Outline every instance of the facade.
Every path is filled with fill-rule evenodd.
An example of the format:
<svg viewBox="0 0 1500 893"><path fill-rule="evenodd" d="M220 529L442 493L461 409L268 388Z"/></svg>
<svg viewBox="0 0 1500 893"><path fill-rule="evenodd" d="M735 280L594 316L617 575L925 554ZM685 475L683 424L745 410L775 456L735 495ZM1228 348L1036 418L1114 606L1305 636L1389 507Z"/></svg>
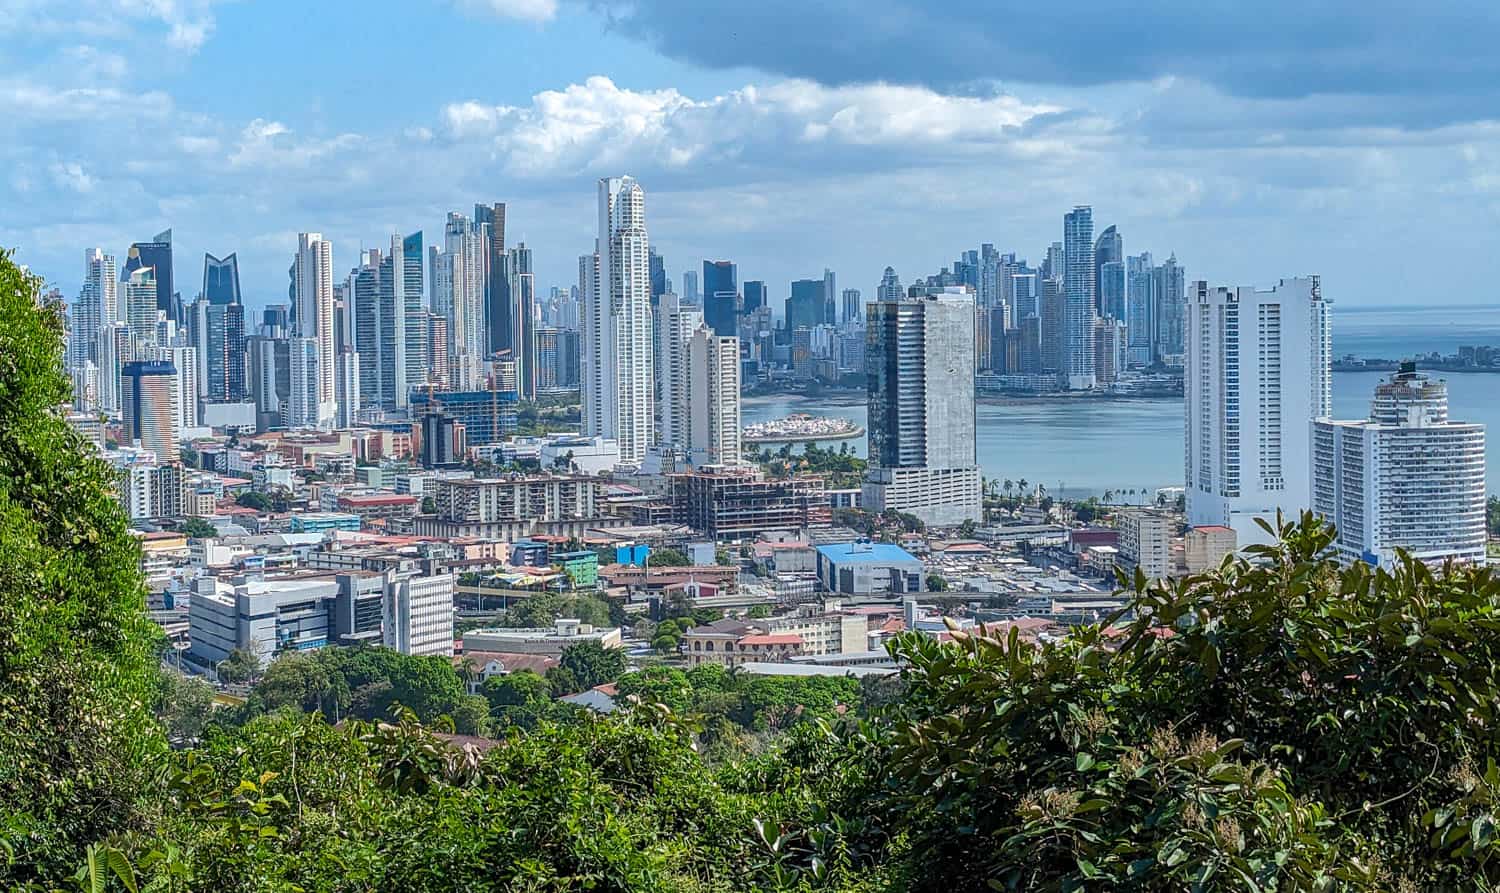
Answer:
<svg viewBox="0 0 1500 893"><path fill-rule="evenodd" d="M686 304L679 296L669 293L659 297L655 312L655 363L657 414L656 444L685 451L688 443L691 408L689 401L689 347L694 332L703 327L704 319L702 308Z"/></svg>
<svg viewBox="0 0 1500 893"><path fill-rule="evenodd" d="M330 617L340 589L335 576L305 576L301 577L249 579L231 585L211 577L200 579L189 601L189 626L192 655L198 662L211 666L225 659L238 647L252 651L265 666L280 652L311 650L327 646L330 636Z"/></svg>
<svg viewBox="0 0 1500 893"><path fill-rule="evenodd" d="M1069 390L1087 390L1095 387L1094 325L1097 290L1093 244L1092 209L1088 206L1077 206L1064 217L1064 267L1063 276L1064 304L1062 358L1064 379Z"/></svg>
<svg viewBox="0 0 1500 893"><path fill-rule="evenodd" d="M148 277L153 285L153 297L151 303L153 319L156 311L162 312L167 319L181 323L183 318L180 299L174 290L172 233L170 229L156 235L151 241L133 243L128 250L125 267L120 274L128 281L137 270L149 270Z"/></svg>
<svg viewBox="0 0 1500 893"><path fill-rule="evenodd" d="M314 342L316 352L315 377L312 390L316 397L312 426L332 427L336 409L335 382L335 359L336 355L332 259L332 245L318 233L301 233L293 268L293 328L296 335Z"/></svg>
<svg viewBox="0 0 1500 893"><path fill-rule="evenodd" d="M512 353L511 358L515 364L518 391L523 399L535 399L539 372L537 366L537 329L539 316L535 290L535 278L532 266L532 251L522 242L510 251L509 258L510 291L513 315Z"/></svg>
<svg viewBox="0 0 1500 893"><path fill-rule="evenodd" d="M437 278L446 289L441 308L433 307L444 315L449 341L444 373L450 387L460 390L475 389L481 385L482 364L487 348L488 334L485 317L485 289L487 285L487 240L481 226L463 215L453 212L448 215L445 227L445 250L439 255L442 272Z"/></svg>
<svg viewBox="0 0 1500 893"><path fill-rule="evenodd" d="M741 458L740 359L738 337L720 336L706 326L700 326L692 335L687 351L689 373L686 380L688 415L685 426L687 437L684 444L689 462L696 467L739 465Z"/></svg>
<svg viewBox="0 0 1500 893"><path fill-rule="evenodd" d="M464 427L467 446L471 447L500 443L515 433L517 426L517 399L515 390L478 390L480 391L416 392L411 395L411 409L414 415L421 416L435 409L439 409Z"/></svg>
<svg viewBox="0 0 1500 893"><path fill-rule="evenodd" d="M812 328L833 321L827 318L827 309L826 282L822 279L794 280L791 284L791 293L786 303L785 318L788 331L794 331L800 327Z"/></svg>
<svg viewBox="0 0 1500 893"><path fill-rule="evenodd" d="M1193 526L1218 525L1234 528L1241 546L1270 540L1254 519L1260 518L1274 525L1278 509L1292 519L1309 507L1312 420L1332 414L1330 304L1323 299L1318 277L1283 280L1273 289L1209 287L1206 282L1194 282L1188 308L1187 363L1184 378L1185 406L1185 480L1188 523Z"/></svg>
<svg viewBox="0 0 1500 893"><path fill-rule="evenodd" d="M289 428L319 428L322 407L319 377L321 373L321 361L317 339L300 337L288 340L288 370L290 385L288 400L281 408L281 424Z"/></svg>
<svg viewBox="0 0 1500 893"><path fill-rule="evenodd" d="M569 646L585 642L596 642L604 648L622 648L622 638L619 628L597 628L574 619L558 619L552 627L538 628L500 628L471 630L463 635L464 650L518 654L540 654L558 656Z"/></svg>
<svg viewBox="0 0 1500 893"><path fill-rule="evenodd" d="M732 336L737 334L738 301L737 268L733 262L725 260L703 262L702 290L703 294L702 307L705 323L712 328L715 334L722 336Z"/></svg>
<svg viewBox="0 0 1500 893"><path fill-rule="evenodd" d="M1177 522L1170 514L1154 510L1126 510L1118 514L1119 535L1118 544L1127 569L1140 568L1148 579L1163 579L1173 575L1174 567L1171 555L1171 546Z"/></svg>
<svg viewBox="0 0 1500 893"><path fill-rule="evenodd" d="M631 177L602 178L598 185L598 241L592 262L586 257L580 259L584 300L582 335L582 413L584 433L614 439L620 444L622 461L634 464L644 459L654 433L649 251L642 187Z"/></svg>
<svg viewBox="0 0 1500 893"><path fill-rule="evenodd" d="M1360 561L1389 568L1400 549L1425 562L1483 563L1486 559L1486 529L1485 426L1449 420L1446 384L1416 371L1414 364L1403 364L1401 370L1376 388L1369 419L1358 421L1317 420L1313 425L1312 509L1336 527L1335 550L1344 563Z"/></svg>
<svg viewBox="0 0 1500 893"><path fill-rule="evenodd" d="M1136 368L1149 366L1156 361L1156 339L1155 316L1156 305L1155 282L1151 254L1147 252L1140 255L1127 257L1125 269L1125 295L1127 331L1128 335L1127 358L1128 365Z"/></svg>
<svg viewBox="0 0 1500 893"><path fill-rule="evenodd" d="M1096 313L1100 316L1110 316L1120 320L1124 320L1124 265L1123 242L1116 226L1112 225L1104 230L1094 242L1094 276L1097 294ZM1117 264L1119 268L1109 268L1110 264Z"/></svg>
<svg viewBox="0 0 1500 893"><path fill-rule="evenodd" d="M869 399L869 465L862 495L864 508L877 513L889 510L910 513L932 526L956 525L967 519L981 519L981 479L976 460L974 303L971 294L954 288L923 297L871 303L867 323L866 367Z"/></svg>
<svg viewBox="0 0 1500 893"><path fill-rule="evenodd" d="M1237 536L1232 528L1219 525L1207 526L1190 527L1184 535L1184 559L1185 571L1190 574L1198 574L1218 567L1226 556L1237 550Z"/></svg>
<svg viewBox="0 0 1500 893"><path fill-rule="evenodd" d="M600 479L578 475L534 475L491 479L444 479L436 482L433 495L436 509L435 517L418 519L417 534L458 535L505 539L530 536L538 527L561 522L577 522L577 526L596 521L603 501Z"/></svg>
<svg viewBox="0 0 1500 893"><path fill-rule="evenodd" d="M197 378L202 384L202 396L205 402L240 402L246 397L246 367L244 309L241 299L236 255L232 253L223 259L205 254L203 296L192 304L187 323L192 342L198 352Z"/></svg>
<svg viewBox="0 0 1500 893"><path fill-rule="evenodd" d="M480 227L485 243L485 296L487 340L485 353L492 354L511 350L510 342L512 322L510 308L508 261L505 233L506 229L506 206L503 202L490 205L475 204L474 221Z"/></svg>
<svg viewBox="0 0 1500 893"><path fill-rule="evenodd" d="M143 449L152 451L163 465L179 462L176 367L169 361L132 361L122 367L122 425L127 445L138 445Z"/></svg>
<svg viewBox="0 0 1500 893"><path fill-rule="evenodd" d="M407 655L453 656L454 651L454 576L450 574L423 576L408 573L392 572L386 588L383 641L386 646Z"/></svg>
<svg viewBox="0 0 1500 893"><path fill-rule="evenodd" d="M923 566L919 559L897 546L865 542L854 542L821 546L816 548L816 575L823 591L843 595L898 594L924 592L926 588Z"/></svg>

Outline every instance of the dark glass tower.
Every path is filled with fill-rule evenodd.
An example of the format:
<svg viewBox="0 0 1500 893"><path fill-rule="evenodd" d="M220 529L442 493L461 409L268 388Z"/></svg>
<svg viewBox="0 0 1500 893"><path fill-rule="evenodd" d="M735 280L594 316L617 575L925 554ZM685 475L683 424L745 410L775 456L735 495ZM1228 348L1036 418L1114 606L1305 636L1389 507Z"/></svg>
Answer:
<svg viewBox="0 0 1500 893"><path fill-rule="evenodd" d="M185 321L185 314L179 297L174 290L172 246L172 233L169 229L156 235L153 241L133 243L128 252L126 264L122 272L121 282L128 281L132 273L139 269L147 267L152 269L157 291L157 310L166 312L168 318L180 324Z"/></svg>
<svg viewBox="0 0 1500 893"><path fill-rule="evenodd" d="M737 336L737 305L738 301L737 270L733 262L723 260L719 261L703 261L702 291L705 323L719 336Z"/></svg>

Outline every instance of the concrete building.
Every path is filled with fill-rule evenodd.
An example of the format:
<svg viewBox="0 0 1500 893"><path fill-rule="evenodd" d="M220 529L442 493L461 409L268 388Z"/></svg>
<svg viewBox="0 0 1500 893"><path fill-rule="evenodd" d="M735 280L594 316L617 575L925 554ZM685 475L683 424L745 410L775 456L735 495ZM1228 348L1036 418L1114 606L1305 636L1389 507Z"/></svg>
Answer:
<svg viewBox="0 0 1500 893"><path fill-rule="evenodd" d="M605 648L622 648L621 631L617 628L597 628L574 619L558 619L552 627L538 628L495 628L472 630L463 634L462 638L465 652L474 651L522 654L540 654L558 656L569 646L585 642L596 642Z"/></svg>
<svg viewBox="0 0 1500 893"><path fill-rule="evenodd" d="M1094 323L1096 316L1097 292L1092 213L1090 206L1078 206L1064 216L1064 268L1063 272L1064 306L1062 353L1064 379L1069 390L1089 390L1095 386Z"/></svg>
<svg viewBox="0 0 1500 893"><path fill-rule="evenodd" d="M974 303L971 294L957 289L947 289L916 299L882 300L869 305L866 360L869 402L869 462L862 498L865 509L877 514L889 510L913 514L929 526L951 526L969 519L982 520L981 477L976 459Z"/></svg>
<svg viewBox="0 0 1500 893"><path fill-rule="evenodd" d="M922 561L896 545L862 542L817 546L816 575L823 590L841 595L898 594L922 592L926 589Z"/></svg>
<svg viewBox="0 0 1500 893"><path fill-rule="evenodd" d="M598 184L598 237L592 262L581 258L584 299L582 327L582 407L583 433L617 440L624 463L640 463L651 444L654 426L649 246L645 218L643 188L631 177L602 178Z"/></svg>
<svg viewBox="0 0 1500 893"><path fill-rule="evenodd" d="M689 439L692 410L689 397L689 351L693 333L704 326L702 308L687 304L674 294L668 293L661 296L655 311L654 341L657 412L656 444L685 451Z"/></svg>
<svg viewBox="0 0 1500 893"><path fill-rule="evenodd" d="M1117 515L1119 531L1118 548L1126 570L1133 573L1134 568L1140 568L1148 579L1164 579L1174 575L1171 546L1175 535L1177 522L1174 517L1164 512L1148 510L1124 510Z"/></svg>
<svg viewBox="0 0 1500 893"><path fill-rule="evenodd" d="M668 475L673 510L673 523L684 524L717 540L752 538L768 531L794 531L809 527L827 527L831 518L824 480L819 477L802 477L786 479L768 479L755 467L708 467L694 472Z"/></svg>
<svg viewBox="0 0 1500 893"><path fill-rule="evenodd" d="M179 462L176 367L169 361L135 361L124 364L122 371L122 425L126 445L136 445L153 452L160 463L173 464Z"/></svg>
<svg viewBox="0 0 1500 893"><path fill-rule="evenodd" d="M1189 528L1184 536L1184 568L1187 574L1198 574L1219 567L1225 557L1237 550L1237 539L1234 529L1223 526L1200 526Z"/></svg>
<svg viewBox="0 0 1500 893"><path fill-rule="evenodd" d="M313 426L331 426L335 419L336 409L335 360L336 355L332 259L332 245L318 233L301 233L298 237L298 247L293 266L293 329L297 336L314 341L313 382L311 388L314 397Z"/></svg>
<svg viewBox="0 0 1500 893"><path fill-rule="evenodd" d="M602 500L602 484L599 479L576 475L537 475L492 479L446 479L437 481L433 494L436 510L434 517L416 519L417 535L466 536L510 540L527 537L557 522L575 522L581 534L583 526L597 519Z"/></svg>
<svg viewBox="0 0 1500 893"><path fill-rule="evenodd" d="M1234 528L1241 546L1269 540L1253 519L1261 518L1274 525L1277 509L1292 519L1309 507L1312 420L1332 414L1330 304L1323 298L1318 276L1283 280L1273 289L1210 287L1202 280L1193 284L1187 307L1187 359L1185 371L1185 480L1188 523L1194 526L1226 526Z"/></svg>
<svg viewBox="0 0 1500 893"><path fill-rule="evenodd" d="M740 357L738 337L717 335L705 326L701 326L692 333L688 348L687 402L688 412L685 448L689 462L696 467L739 465L741 458Z"/></svg>
<svg viewBox="0 0 1500 893"><path fill-rule="evenodd" d="M302 651L324 647L330 639L330 609L338 597L338 580L332 575L244 578L229 583L213 577L199 579L189 601L189 629L192 655L200 664L213 665L224 659L236 648L251 650L265 666L280 652L289 650Z"/></svg>
<svg viewBox="0 0 1500 893"><path fill-rule="evenodd" d="M453 597L455 578L451 573L427 576L405 573L392 573L387 586L384 623L384 645L405 654L451 656L454 651L454 604Z"/></svg>
<svg viewBox="0 0 1500 893"><path fill-rule="evenodd" d="M1313 423L1313 470L1311 496L1313 510L1335 525L1338 535L1334 547L1345 564L1361 560L1377 566L1391 566L1398 548L1425 562L1483 563L1486 559L1486 519L1485 426L1449 420L1446 384L1417 371L1413 363L1403 363L1400 371L1376 387L1368 420L1353 421L1319 420Z"/></svg>

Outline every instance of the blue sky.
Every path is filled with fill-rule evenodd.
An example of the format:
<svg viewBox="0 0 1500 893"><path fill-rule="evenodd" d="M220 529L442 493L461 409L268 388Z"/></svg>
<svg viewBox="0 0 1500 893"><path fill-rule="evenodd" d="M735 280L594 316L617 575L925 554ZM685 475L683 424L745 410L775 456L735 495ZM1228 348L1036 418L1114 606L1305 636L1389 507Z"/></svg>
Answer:
<svg viewBox="0 0 1500 893"><path fill-rule="evenodd" d="M1092 203L1097 227L1118 224L1128 252L1176 253L1190 275L1220 284L1268 284L1283 276L1321 272L1327 293L1345 306L1499 304L1500 254L1493 250L1500 190L1500 8L1477 3L1311 2L1075 2L1064 19L1048 5L974 0L713 3L702 0L411 0L407 3L261 0L0 0L0 111L10 131L0 145L0 242L72 298L80 287L83 249L97 244L121 256L130 242L173 227L184 298L197 291L203 253L238 252L247 302L282 301L297 231L321 231L334 241L336 269L352 267L360 249L419 228L438 237L445 212L496 200L510 203L509 235L532 246L542 287L572 283L578 255L592 247L594 179L629 172L647 187L649 232L676 279L706 258L728 257L783 297L791 280L837 270L841 286L872 291L887 263L907 279L932 272L984 240L1037 262L1073 203Z"/></svg>

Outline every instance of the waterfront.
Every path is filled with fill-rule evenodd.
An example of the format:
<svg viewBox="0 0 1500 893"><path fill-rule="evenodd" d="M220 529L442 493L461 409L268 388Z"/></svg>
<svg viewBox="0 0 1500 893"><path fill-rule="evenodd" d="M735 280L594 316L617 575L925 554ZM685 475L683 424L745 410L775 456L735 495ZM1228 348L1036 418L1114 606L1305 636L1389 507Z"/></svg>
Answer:
<svg viewBox="0 0 1500 893"><path fill-rule="evenodd" d="M1151 489L1182 484L1184 410L1181 399L1110 400L1054 398L980 403L977 408L977 457L985 477L1042 483L1054 494L1081 496L1112 490ZM1463 320L1464 332L1455 332L1448 323L1428 323L1434 311L1417 309L1358 312L1335 317L1335 352L1379 356L1383 350L1397 355L1431 351L1453 352L1459 344L1500 344L1500 308L1466 308L1456 312ZM1449 382L1451 416L1455 419L1486 424L1490 492L1498 490L1495 469L1500 468L1500 376L1451 373L1436 376ZM863 399L841 397L814 399L779 396L744 400L743 421L748 424L802 412L846 419L864 428L868 419ZM1334 375L1334 413L1339 418L1365 418L1374 386L1387 372L1339 372ZM865 454L865 437L823 443L824 448L845 442L860 455ZM1349 317L1344 337L1338 335L1345 316Z"/></svg>

